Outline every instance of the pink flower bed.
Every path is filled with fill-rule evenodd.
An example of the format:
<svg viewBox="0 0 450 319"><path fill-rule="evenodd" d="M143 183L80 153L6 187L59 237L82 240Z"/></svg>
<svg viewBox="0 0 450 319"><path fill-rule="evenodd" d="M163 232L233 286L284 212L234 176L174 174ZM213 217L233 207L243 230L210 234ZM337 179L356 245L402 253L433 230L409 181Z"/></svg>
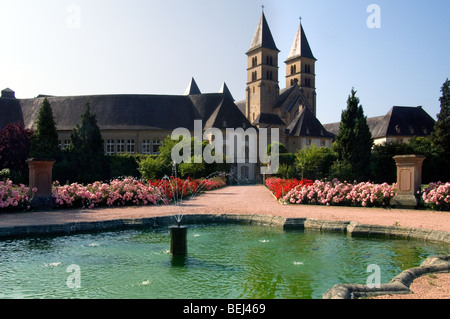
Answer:
<svg viewBox="0 0 450 319"><path fill-rule="evenodd" d="M8 210L25 209L29 208L30 196L30 191L28 187L22 184L20 185L14 185L11 180L7 179L6 181L0 181L0 210ZM38 190L34 188L32 191L34 193Z"/></svg>
<svg viewBox="0 0 450 319"><path fill-rule="evenodd" d="M168 204L181 197L185 198L201 191L215 189L227 185L222 179L204 180L193 180L189 179L185 180L178 179L150 181L146 183L130 178L126 178L121 180L116 179L108 183L104 183L96 182L87 186L75 183L68 185L61 185L57 182L54 183L53 190L53 196L58 207L81 207L92 208L100 206L120 206L147 205ZM174 192L177 194L175 199Z"/></svg>
<svg viewBox="0 0 450 319"><path fill-rule="evenodd" d="M120 180L114 180L109 183L96 182L92 184L85 185L74 183L67 185L61 185L57 182L54 183L52 191L56 205L62 207L82 207L91 208L99 206L114 206L157 204L161 197L161 193L159 188L151 185L147 185L141 182L130 178Z"/></svg>
<svg viewBox="0 0 450 319"><path fill-rule="evenodd" d="M317 180L312 183L304 185L298 185L287 191L285 195L280 199L283 203L290 204L303 204L330 205L352 206L373 207L386 207L390 205L391 198L395 196L396 184L390 185L386 183L382 184L373 184L368 182L364 183L354 184L339 181L335 179L332 181L323 181Z"/></svg>
<svg viewBox="0 0 450 319"><path fill-rule="evenodd" d="M435 183L430 183L427 187L422 190L422 199L425 205L426 206L434 210L439 210L450 211L450 182L444 183L439 182Z"/></svg>

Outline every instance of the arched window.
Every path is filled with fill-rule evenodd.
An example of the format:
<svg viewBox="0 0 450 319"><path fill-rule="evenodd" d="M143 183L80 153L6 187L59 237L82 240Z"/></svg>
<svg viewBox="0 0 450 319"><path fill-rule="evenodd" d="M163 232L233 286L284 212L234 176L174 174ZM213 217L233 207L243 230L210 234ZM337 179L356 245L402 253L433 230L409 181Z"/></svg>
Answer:
<svg viewBox="0 0 450 319"><path fill-rule="evenodd" d="M258 66L257 65L257 57L253 57L252 60L252 67Z"/></svg>

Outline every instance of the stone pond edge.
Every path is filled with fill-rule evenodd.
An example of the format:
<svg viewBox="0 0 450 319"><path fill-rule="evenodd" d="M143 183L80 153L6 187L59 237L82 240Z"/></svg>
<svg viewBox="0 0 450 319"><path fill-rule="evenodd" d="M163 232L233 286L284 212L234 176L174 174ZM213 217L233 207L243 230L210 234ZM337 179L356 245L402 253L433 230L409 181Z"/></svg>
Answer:
<svg viewBox="0 0 450 319"><path fill-rule="evenodd" d="M287 230L302 230L306 229L324 232L332 232L345 234L354 237L377 237L389 239L400 238L430 241L450 244L450 232L426 229L362 224L351 221L341 221L321 220L309 218L287 218L282 216L233 214L221 214L217 215L211 214L192 214L183 216L182 224L221 223L250 224L280 227ZM100 221L74 222L59 224L16 226L0 227L0 239L53 235L62 235L144 227L161 227L175 224L174 216L156 216L147 218L131 219L120 219ZM414 280L423 275L434 273L450 272L450 255L428 257L420 266L406 270L392 279L390 283L384 284L374 288L358 284L340 284L333 287L323 295L323 299L352 299L391 294L411 294L409 287Z"/></svg>

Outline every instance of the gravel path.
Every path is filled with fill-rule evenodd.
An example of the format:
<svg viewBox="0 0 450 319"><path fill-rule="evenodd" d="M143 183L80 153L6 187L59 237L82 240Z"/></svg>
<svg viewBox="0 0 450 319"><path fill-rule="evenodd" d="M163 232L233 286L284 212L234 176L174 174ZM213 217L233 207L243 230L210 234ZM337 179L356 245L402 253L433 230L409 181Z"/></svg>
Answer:
<svg viewBox="0 0 450 319"><path fill-rule="evenodd" d="M117 219L128 219L181 214L263 214L287 217L310 218L322 220L352 221L364 224L388 226L396 226L446 231L450 232L450 213L444 212L398 209L365 208L347 207L335 207L300 205L281 205L264 185L256 185L254 186L230 186L210 192L184 202L181 207L169 206L155 206L112 208L101 208L90 210L82 210L78 209L28 213L0 214L0 227L10 226L55 224L72 222L99 221ZM415 298L449 298L450 284L450 274L438 274L436 279L424 276L414 281L412 288ZM392 296L389 298L401 298L398 296Z"/></svg>

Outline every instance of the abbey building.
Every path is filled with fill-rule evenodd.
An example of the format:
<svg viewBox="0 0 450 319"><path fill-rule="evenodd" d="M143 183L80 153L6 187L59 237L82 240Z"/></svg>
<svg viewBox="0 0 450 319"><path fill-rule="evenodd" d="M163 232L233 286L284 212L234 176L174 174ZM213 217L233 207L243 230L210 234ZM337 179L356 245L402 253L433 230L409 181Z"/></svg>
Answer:
<svg viewBox="0 0 450 319"><path fill-rule="evenodd" d="M247 54L248 60L246 94L246 101L237 102L238 107L252 124L257 127L280 127L281 141L287 147L290 152L294 152L305 147L310 147L313 143L319 147L330 147L334 136L327 131L316 117L316 111L315 64L317 60L314 56L301 23L294 38L291 50L285 61L286 72L285 89L280 89L278 71L280 66L279 59L280 52L275 43L265 16L263 12Z"/></svg>
<svg viewBox="0 0 450 319"><path fill-rule="evenodd" d="M204 130L214 127L223 130L227 128L279 128L281 142L292 152L315 145L329 148L339 128L339 122L322 125L316 116L317 107L315 66L317 61L309 44L301 22L293 40L292 47L284 62L286 69L286 79L279 79L280 51L277 47L263 11L258 24L256 31L246 54L248 62L247 69L247 79L243 79L246 99L236 103L225 82L217 93L202 93L194 79L192 79L183 95L140 95L132 94L71 96L40 96L28 99L16 99L14 90L5 89L1 92L0 103L0 129L11 123L21 122L26 128L35 128L39 109L45 97L50 101L55 119L61 148L68 146L71 132L78 124L87 102L95 115L104 141L104 150L106 154L138 153L143 154L158 154L161 142L177 128L185 128L194 132L194 120L202 120ZM394 107L387 115L374 118L368 120L373 135L377 142L404 141L413 136L429 135L433 129L434 120L420 107ZM242 163L235 168L244 178L254 179L257 173L250 164ZM284 88L280 89L280 83L284 84Z"/></svg>

